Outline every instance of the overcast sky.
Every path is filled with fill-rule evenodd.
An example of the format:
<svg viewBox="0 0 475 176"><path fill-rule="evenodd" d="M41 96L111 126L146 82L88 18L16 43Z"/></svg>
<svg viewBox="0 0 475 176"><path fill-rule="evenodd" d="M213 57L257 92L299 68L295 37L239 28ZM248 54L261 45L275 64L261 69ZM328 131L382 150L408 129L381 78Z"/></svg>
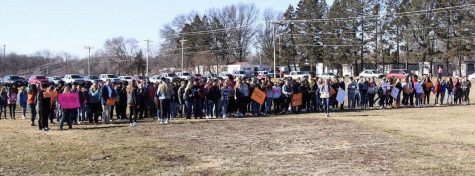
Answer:
<svg viewBox="0 0 475 176"><path fill-rule="evenodd" d="M163 25L172 21L175 16L195 11L201 14L214 7L218 8L235 3L254 3L262 11L267 8L272 8L279 11L283 11L290 5L296 6L299 0L1 0L0 5L0 45L6 45L7 53L14 52L21 54L32 54L37 51L49 50L56 54L67 52L77 56L83 57L87 55L87 51L83 47L90 44L96 48L102 48L103 44L106 39L118 36L131 37L136 38L143 47L147 38L153 40L155 45L159 38L158 31ZM330 5L334 0L327 0Z"/></svg>

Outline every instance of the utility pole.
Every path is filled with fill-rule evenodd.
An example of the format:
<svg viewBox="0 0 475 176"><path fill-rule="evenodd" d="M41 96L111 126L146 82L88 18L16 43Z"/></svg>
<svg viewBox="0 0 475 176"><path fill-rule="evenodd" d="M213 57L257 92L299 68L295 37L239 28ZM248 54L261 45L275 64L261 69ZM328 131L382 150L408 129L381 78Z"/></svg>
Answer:
<svg viewBox="0 0 475 176"><path fill-rule="evenodd" d="M152 42L152 41L148 39L144 41L147 42L147 49L146 64L146 74L145 74L148 78L149 74L149 58L150 52L149 45L150 47L150 42Z"/></svg>
<svg viewBox="0 0 475 176"><path fill-rule="evenodd" d="M277 78L276 69L276 46L275 42L276 44L275 36L276 38L275 31L275 24L272 24L273 36L273 57L274 71L273 69L274 74L274 78Z"/></svg>
<svg viewBox="0 0 475 176"><path fill-rule="evenodd" d="M180 39L182 53L181 62L181 70L183 73L184 69L184 42L188 41L183 39L181 41Z"/></svg>
<svg viewBox="0 0 475 176"><path fill-rule="evenodd" d="M85 46L84 48L88 50L88 59L87 66L88 64L87 68L88 72L88 76L92 75L90 73L90 60L91 56L90 52L91 54L91 49L95 49L94 48L93 46Z"/></svg>

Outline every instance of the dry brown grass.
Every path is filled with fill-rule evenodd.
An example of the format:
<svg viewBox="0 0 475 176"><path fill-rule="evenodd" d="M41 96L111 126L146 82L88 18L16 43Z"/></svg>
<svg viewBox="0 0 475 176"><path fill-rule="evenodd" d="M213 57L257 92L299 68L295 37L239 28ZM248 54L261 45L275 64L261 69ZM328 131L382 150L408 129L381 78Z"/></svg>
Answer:
<svg viewBox="0 0 475 176"><path fill-rule="evenodd" d="M55 124L50 132L42 132L30 127L28 121L16 120L0 120L0 175L183 175L473 175L475 171L475 112L472 106L458 106L454 107L436 107L416 109L396 109L359 112L333 113L329 119L321 114L306 114L275 117L217 120L179 120L170 125L162 126L155 122L148 121L140 122L138 127L132 128L126 123L118 123L110 125L78 125L72 130L59 131Z"/></svg>

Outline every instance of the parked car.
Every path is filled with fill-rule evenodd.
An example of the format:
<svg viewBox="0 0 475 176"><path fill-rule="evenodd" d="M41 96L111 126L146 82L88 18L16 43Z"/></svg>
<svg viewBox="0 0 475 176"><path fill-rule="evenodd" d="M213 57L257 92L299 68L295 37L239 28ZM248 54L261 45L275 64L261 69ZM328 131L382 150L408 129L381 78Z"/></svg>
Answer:
<svg viewBox="0 0 475 176"><path fill-rule="evenodd" d="M387 78L391 78L394 77L396 79L406 79L404 78L409 77L413 75L411 72L405 69L392 69L394 70L390 70L388 74L386 76Z"/></svg>
<svg viewBox="0 0 475 176"><path fill-rule="evenodd" d="M325 74L321 74L319 77L323 79L332 79L336 78L336 75L333 73L323 73Z"/></svg>
<svg viewBox="0 0 475 176"><path fill-rule="evenodd" d="M192 78L192 74L188 72L178 72L177 75L180 79L187 80L191 79Z"/></svg>
<svg viewBox="0 0 475 176"><path fill-rule="evenodd" d="M306 79L308 78L308 74L304 72L300 71L291 71L289 74L284 76L284 78L291 78L295 80L299 79L304 80L302 79Z"/></svg>
<svg viewBox="0 0 475 176"><path fill-rule="evenodd" d="M475 81L475 73L471 73L473 74L468 75L468 78L467 76L468 80L470 80Z"/></svg>
<svg viewBox="0 0 475 176"><path fill-rule="evenodd" d="M45 76L41 75L33 75L29 77L28 82L30 84L47 84L49 83L47 78Z"/></svg>
<svg viewBox="0 0 475 176"><path fill-rule="evenodd" d="M231 74L235 77L239 77L244 78L249 76L247 72L242 70L236 70Z"/></svg>
<svg viewBox="0 0 475 176"><path fill-rule="evenodd" d="M18 86L24 86L28 85L28 81L26 81L23 77L16 75L8 75L3 77L3 83L5 84Z"/></svg>
<svg viewBox="0 0 475 176"><path fill-rule="evenodd" d="M218 74L218 78L219 76L220 78L226 80L224 79L228 79L230 76L234 76L233 75L226 72L222 72Z"/></svg>
<svg viewBox="0 0 475 176"><path fill-rule="evenodd" d="M64 76L63 80L65 83L66 84L71 84L75 83L80 84L84 84L85 82L84 78L81 75L77 74L68 74Z"/></svg>
<svg viewBox="0 0 475 176"><path fill-rule="evenodd" d="M96 76L91 75L89 76L84 76L85 83L86 82L94 83L98 83L103 82L98 78L100 77Z"/></svg>
<svg viewBox="0 0 475 176"><path fill-rule="evenodd" d="M130 82L134 80L132 76L120 76L117 78L121 80L119 81L125 81Z"/></svg>
<svg viewBox="0 0 475 176"><path fill-rule="evenodd" d="M136 75L137 76L133 76L132 79L137 81L138 82L147 82L148 78L144 76Z"/></svg>
<svg viewBox="0 0 475 176"><path fill-rule="evenodd" d="M154 75L148 79L151 81L149 82L156 83L161 80L161 79L160 75Z"/></svg>
<svg viewBox="0 0 475 176"><path fill-rule="evenodd" d="M359 75L359 77L364 78L374 78L372 77L379 78L383 78L384 76L384 74L378 71L374 70L366 70L362 71Z"/></svg>
<svg viewBox="0 0 475 176"><path fill-rule="evenodd" d="M163 78L167 78L169 81L173 81L180 78L174 73L164 73L160 76Z"/></svg>
<svg viewBox="0 0 475 176"><path fill-rule="evenodd" d="M99 79L104 82L107 82L105 81L109 80L113 83L120 83L121 81L116 75L112 74L101 74L100 76L99 74Z"/></svg>
<svg viewBox="0 0 475 176"><path fill-rule="evenodd" d="M269 72L265 71L259 71L256 73L258 73L256 77L258 79L266 79L268 77L273 77L273 75L270 75Z"/></svg>
<svg viewBox="0 0 475 176"><path fill-rule="evenodd" d="M62 80L62 78L58 76L50 76L52 77L47 77L50 84L55 84L55 85L59 84Z"/></svg>

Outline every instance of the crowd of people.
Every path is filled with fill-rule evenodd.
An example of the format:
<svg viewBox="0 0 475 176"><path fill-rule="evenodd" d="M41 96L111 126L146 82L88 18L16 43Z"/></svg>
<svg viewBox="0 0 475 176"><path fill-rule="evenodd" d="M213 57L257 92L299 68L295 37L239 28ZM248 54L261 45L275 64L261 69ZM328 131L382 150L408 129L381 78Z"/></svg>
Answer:
<svg viewBox="0 0 475 176"><path fill-rule="evenodd" d="M416 76L408 77L404 79L384 78L378 81L374 78L368 79L351 77L345 83L345 78L326 79L318 78L313 78L302 80L280 80L274 83L269 79L259 80L255 78L235 78L231 76L227 79L208 79L173 80L163 79L155 83L149 82L127 82L113 83L108 80L103 83L43 85L29 85L24 87L6 86L0 86L0 119L7 118L7 106L10 119L16 119L16 104L20 104L22 119L26 119L28 108L30 113L31 126L36 126L36 120L40 130L49 131L49 123L58 123L61 131L65 122L71 130L73 125L78 125L84 123L99 123L99 116L104 124L110 123L114 117L118 120L129 120L130 126L135 127L138 119L149 118L158 118L160 124L167 124L175 118L197 119L222 118L236 117L234 118L265 116L275 114L302 113L323 113L327 116L332 112L342 111L346 108L351 110L418 107L460 104L469 105L470 101L469 96L471 83L467 78L443 79L439 77L433 81L429 76L422 79ZM80 107L75 109L63 109L57 97L62 93L77 93L80 101ZM265 99L262 103L251 98L253 93L258 89L265 93ZM292 98L297 94L301 94L301 102L295 105ZM338 100L338 91L346 92L344 101ZM431 103L431 93L435 97Z"/></svg>

